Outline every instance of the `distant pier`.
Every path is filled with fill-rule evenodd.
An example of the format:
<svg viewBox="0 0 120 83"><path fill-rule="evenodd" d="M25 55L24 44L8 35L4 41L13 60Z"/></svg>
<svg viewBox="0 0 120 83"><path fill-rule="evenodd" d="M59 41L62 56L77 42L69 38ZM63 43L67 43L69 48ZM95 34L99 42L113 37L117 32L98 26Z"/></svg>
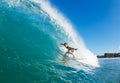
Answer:
<svg viewBox="0 0 120 83"><path fill-rule="evenodd" d="M120 57L120 53L104 53L104 55L99 55L96 57L101 58L113 58Z"/></svg>

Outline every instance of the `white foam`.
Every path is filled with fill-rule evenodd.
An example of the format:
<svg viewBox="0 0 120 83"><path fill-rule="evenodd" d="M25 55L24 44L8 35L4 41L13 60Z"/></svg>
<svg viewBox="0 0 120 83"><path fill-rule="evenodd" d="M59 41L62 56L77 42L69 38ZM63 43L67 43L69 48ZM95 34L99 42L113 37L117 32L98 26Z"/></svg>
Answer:
<svg viewBox="0 0 120 83"><path fill-rule="evenodd" d="M65 33L69 38L71 41L69 41L71 45L72 44L75 48L76 46L79 50L74 54L76 54L78 58L85 58L83 61L84 63L89 64L94 66L98 66L98 62L96 57L91 51L87 49L81 37L78 37L78 36L75 30L74 29L73 25L72 24L68 19L66 19L64 15L59 12L56 8L52 6L48 0L30 0L33 1L36 3L40 4L40 5L43 10L44 11L52 18L50 19L54 19L51 21L55 21L53 22L61 26L61 29L65 31Z"/></svg>
<svg viewBox="0 0 120 83"><path fill-rule="evenodd" d="M7 3L9 7L12 7L20 5L20 0L3 0L1 1Z"/></svg>
<svg viewBox="0 0 120 83"><path fill-rule="evenodd" d="M96 56L87 48L86 47L81 37L79 35L79 38L75 30L74 29L74 28L71 22L66 18L65 17L64 15L59 12L56 8L52 6L48 0L29 0L32 2L39 4L43 11L45 12L50 16L51 20L52 21L56 24L60 26L59 29L60 27L62 31L63 30L67 36L69 40L69 43L74 47L78 48L78 51L74 54L77 55L77 58L85 58L83 61L84 63L89 64L95 66L97 66L98 65ZM19 6L21 5L20 1L21 3L21 0L4 0L4 2L7 2L10 7L15 6Z"/></svg>

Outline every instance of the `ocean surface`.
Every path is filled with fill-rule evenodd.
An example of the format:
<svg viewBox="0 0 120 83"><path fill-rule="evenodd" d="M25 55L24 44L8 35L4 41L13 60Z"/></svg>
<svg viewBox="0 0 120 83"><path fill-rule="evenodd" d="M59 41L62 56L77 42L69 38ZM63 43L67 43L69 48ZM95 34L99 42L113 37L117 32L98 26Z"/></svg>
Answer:
<svg viewBox="0 0 120 83"><path fill-rule="evenodd" d="M0 83L120 83L120 58L104 59L99 59L97 60L96 56L86 48L81 38L78 38L76 33L75 32L73 27L72 29L70 22L65 19L55 8L51 7L49 2L45 0L1 0L0 3ZM59 44L62 42L68 42L72 45L77 47L78 45L78 53L74 53L76 54L78 59L74 59L73 59L63 54L67 51ZM79 59L80 58L84 58L86 60Z"/></svg>

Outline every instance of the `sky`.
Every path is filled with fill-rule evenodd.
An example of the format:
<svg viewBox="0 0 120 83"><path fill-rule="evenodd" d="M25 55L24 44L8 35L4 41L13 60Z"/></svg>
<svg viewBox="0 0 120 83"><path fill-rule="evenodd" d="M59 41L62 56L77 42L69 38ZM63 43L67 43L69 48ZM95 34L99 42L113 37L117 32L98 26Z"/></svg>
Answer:
<svg viewBox="0 0 120 83"><path fill-rule="evenodd" d="M116 52L120 52L120 0L50 0L51 4L61 12L72 24L75 28L79 35L81 36L85 43L87 48L91 50L94 54L98 55L102 55L107 52L112 53Z"/></svg>

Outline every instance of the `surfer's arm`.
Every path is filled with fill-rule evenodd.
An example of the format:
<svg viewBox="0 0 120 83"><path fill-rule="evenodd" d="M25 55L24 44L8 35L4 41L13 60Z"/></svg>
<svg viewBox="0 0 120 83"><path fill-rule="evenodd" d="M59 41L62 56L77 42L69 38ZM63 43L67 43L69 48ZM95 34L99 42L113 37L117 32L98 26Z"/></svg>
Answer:
<svg viewBox="0 0 120 83"><path fill-rule="evenodd" d="M71 48L74 50L78 50L78 48Z"/></svg>
<svg viewBox="0 0 120 83"><path fill-rule="evenodd" d="M78 50L78 48L73 49L76 50Z"/></svg>

